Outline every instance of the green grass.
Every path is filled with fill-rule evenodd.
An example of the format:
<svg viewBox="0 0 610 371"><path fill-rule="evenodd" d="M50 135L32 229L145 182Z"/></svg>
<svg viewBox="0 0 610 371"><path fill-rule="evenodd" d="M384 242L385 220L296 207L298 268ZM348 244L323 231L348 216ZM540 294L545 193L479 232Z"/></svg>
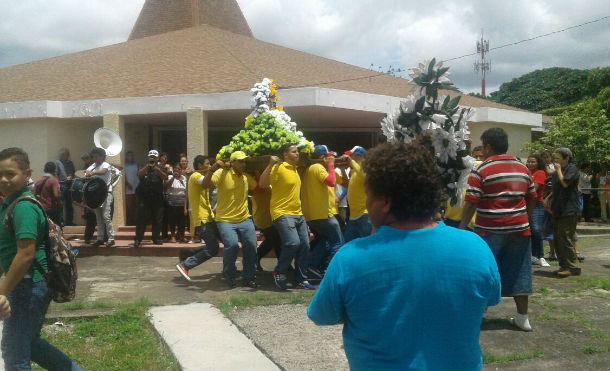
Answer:
<svg viewBox="0 0 610 371"><path fill-rule="evenodd" d="M85 369L110 370L174 370L179 369L178 363L168 347L153 327L148 318L147 311L151 304L147 299L141 299L134 302L115 304L115 313L94 318L88 318L63 320L65 327L49 326L43 327L42 337L65 352ZM87 304L82 306L75 303L72 308L76 310L86 308Z"/></svg>
<svg viewBox="0 0 610 371"><path fill-rule="evenodd" d="M287 304L306 304L310 302L315 292L313 291L297 291L299 292L281 293L257 293L246 295L235 295L226 300L219 303L218 308L225 316L229 316L236 310L254 306L261 306Z"/></svg>
<svg viewBox="0 0 610 371"><path fill-rule="evenodd" d="M578 277L577 280L583 290L598 289L610 290L610 277L594 276L592 277Z"/></svg>
<svg viewBox="0 0 610 371"><path fill-rule="evenodd" d="M60 309L68 311L75 311L87 309L97 309L114 308L117 304L107 302L99 301L89 302L73 301L62 305Z"/></svg>
<svg viewBox="0 0 610 371"><path fill-rule="evenodd" d="M515 353L511 353L497 354L487 352L483 352L483 364L502 363L514 361L519 360L525 360L544 357L542 350L536 350L532 351L528 351Z"/></svg>
<svg viewBox="0 0 610 371"><path fill-rule="evenodd" d="M584 354L590 354L606 352L610 352L610 344L602 345L593 344L589 344L582 347L581 350Z"/></svg>

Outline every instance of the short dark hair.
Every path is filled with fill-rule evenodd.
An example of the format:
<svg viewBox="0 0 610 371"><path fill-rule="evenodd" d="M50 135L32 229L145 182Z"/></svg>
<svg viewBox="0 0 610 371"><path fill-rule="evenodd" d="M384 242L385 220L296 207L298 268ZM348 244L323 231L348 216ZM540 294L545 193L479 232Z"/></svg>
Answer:
<svg viewBox="0 0 610 371"><path fill-rule="evenodd" d="M96 154L102 156L102 158L105 158L106 156L106 151L102 148L96 147L92 149L90 153L91 157Z"/></svg>
<svg viewBox="0 0 610 371"><path fill-rule="evenodd" d="M16 162L21 170L26 170L30 168L30 163L28 154L24 150L20 148L14 147L10 147L12 148L7 148L1 151L0 152L0 161L5 160L9 158Z"/></svg>
<svg viewBox="0 0 610 371"><path fill-rule="evenodd" d="M483 151L483 147L479 145L479 146L474 147L471 152L472 153L480 151L482 152Z"/></svg>
<svg viewBox="0 0 610 371"><path fill-rule="evenodd" d="M44 171L45 173L54 174L55 174L56 170L56 165L54 162L50 161L46 163L45 163L43 172Z"/></svg>
<svg viewBox="0 0 610 371"><path fill-rule="evenodd" d="M290 147L294 146L298 146L297 145L296 143L289 143L282 145L279 150L279 154L283 155L284 153L288 151Z"/></svg>
<svg viewBox="0 0 610 371"><path fill-rule="evenodd" d="M417 220L431 220L438 211L441 199L441 191L440 176L435 157L428 148L418 143L413 142L408 144L402 143L383 143L365 153L363 165L366 173L365 182L371 193L380 196L385 196L391 200L391 212L395 218L401 221L413 218Z"/></svg>
<svg viewBox="0 0 610 371"><path fill-rule="evenodd" d="M126 155L133 154L135 153L131 150L127 150L129 151L126 151Z"/></svg>
<svg viewBox="0 0 610 371"><path fill-rule="evenodd" d="M198 169L198 165L205 162L205 161L210 159L209 156L202 155L198 155L194 158L193 162L193 166L194 170L196 170Z"/></svg>
<svg viewBox="0 0 610 371"><path fill-rule="evenodd" d="M544 161L540 155L536 154L531 154L527 157L529 158L530 157L535 158L537 162L537 166L536 169L539 170L545 170L545 165Z"/></svg>
<svg viewBox="0 0 610 371"><path fill-rule="evenodd" d="M506 132L501 128L490 128L483 132L481 136L481 140L484 145L489 145L492 149L495 154L505 154L508 149L508 136Z"/></svg>

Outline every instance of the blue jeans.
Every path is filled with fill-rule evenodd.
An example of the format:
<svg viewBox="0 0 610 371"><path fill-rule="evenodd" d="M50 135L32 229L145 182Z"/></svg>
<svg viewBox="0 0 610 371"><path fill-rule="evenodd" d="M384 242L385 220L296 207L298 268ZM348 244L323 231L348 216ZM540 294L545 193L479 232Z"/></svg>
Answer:
<svg viewBox="0 0 610 371"><path fill-rule="evenodd" d="M315 239L310 242L309 267L319 268L320 270L324 271L337 251L339 250L344 243L344 241L339 224L335 217L331 217L333 218L313 220L308 222L310 228L315 237Z"/></svg>
<svg viewBox="0 0 610 371"><path fill-rule="evenodd" d="M355 219L350 219L347 224L345 234L345 242L348 242L357 238L365 237L370 235L372 230L372 226L368 214L364 213L359 217Z"/></svg>
<svg viewBox="0 0 610 371"><path fill-rule="evenodd" d="M199 250L193 255L189 257L182 262L181 263L186 270L189 270L199 265L217 255L219 250L218 231L216 224L212 221L207 223L202 223L198 226L199 234L205 243L205 248Z"/></svg>
<svg viewBox="0 0 610 371"><path fill-rule="evenodd" d="M501 293L503 297L520 296L527 296L532 294L531 244L530 237L513 233L511 234L491 234L482 237L491 249L496 261L501 280Z"/></svg>
<svg viewBox="0 0 610 371"><path fill-rule="evenodd" d="M539 258L544 257L543 242L543 234L542 228L544 223L545 213L544 206L543 202L537 202L533 211L531 221L530 219L531 239L531 244L532 256Z"/></svg>
<svg viewBox="0 0 610 371"><path fill-rule="evenodd" d="M309 236L305 219L302 215L298 216L292 215L284 215L272 221L274 226L280 234L281 244L281 252L278 264L275 269L279 274L286 274L293 259L295 259L295 274L297 282L301 282L307 280L306 271L308 264Z"/></svg>
<svg viewBox="0 0 610 371"><path fill-rule="evenodd" d="M234 279L236 275L236 267L235 263L237 258L239 246L237 242L241 239L243 256L243 279L247 282L255 279L257 263L257 242L254 224L251 218L248 218L238 223L220 222L216 222L221 239L224 245L223 252L223 274L230 279Z"/></svg>
<svg viewBox="0 0 610 371"><path fill-rule="evenodd" d="M1 347L6 370L31 370L31 361L35 362L42 367L48 370L81 370L78 366L66 355L45 340L40 338L40 332L51 299L49 295L47 284L45 280L34 283L31 278L23 278L8 296L11 308L11 315L4 320Z"/></svg>

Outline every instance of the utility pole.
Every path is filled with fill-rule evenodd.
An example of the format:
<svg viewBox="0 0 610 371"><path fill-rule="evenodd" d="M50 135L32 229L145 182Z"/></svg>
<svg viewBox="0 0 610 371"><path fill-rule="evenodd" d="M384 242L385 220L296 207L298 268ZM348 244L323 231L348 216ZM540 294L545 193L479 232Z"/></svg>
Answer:
<svg viewBox="0 0 610 371"><path fill-rule="evenodd" d="M475 73L480 70L482 75L481 86L481 95L485 98L485 79L486 71L491 71L491 61L486 61L485 57L487 52L489 52L489 41L483 39L483 29L481 32L481 39L477 43L477 51L480 55L481 59L474 62L474 69Z"/></svg>

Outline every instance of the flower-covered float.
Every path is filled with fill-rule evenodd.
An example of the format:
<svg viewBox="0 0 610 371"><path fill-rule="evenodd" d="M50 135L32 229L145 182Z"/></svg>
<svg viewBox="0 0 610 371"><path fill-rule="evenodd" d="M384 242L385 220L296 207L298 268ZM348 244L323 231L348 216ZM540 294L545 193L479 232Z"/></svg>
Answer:
<svg viewBox="0 0 610 371"><path fill-rule="evenodd" d="M453 97L438 94L439 89L449 88L452 84L448 77L449 73L449 67L442 67L442 63L433 59L418 64L410 74L414 81L420 88L416 94L408 96L400 105L396 112L387 115L381 122L381 129L388 142L410 142L417 139L428 145L435 154L441 174L442 183L445 187L445 197L450 199L452 204L461 204L463 189L475 160L468 154L467 145L469 138L468 119L475 113L473 108L459 106L460 96Z"/></svg>
<svg viewBox="0 0 610 371"><path fill-rule="evenodd" d="M283 111L283 107L277 103L281 99L277 94L276 85L273 79L265 78L250 90L252 94L251 104L252 112L246 117L243 129L233 136L229 144L222 147L215 158L220 159L228 159L233 152L242 151L250 157L248 167L251 171L262 170L268 161L268 155L277 154L282 147L287 144L296 144L302 154L313 153L314 143L306 139L301 131L297 131L297 124Z"/></svg>

